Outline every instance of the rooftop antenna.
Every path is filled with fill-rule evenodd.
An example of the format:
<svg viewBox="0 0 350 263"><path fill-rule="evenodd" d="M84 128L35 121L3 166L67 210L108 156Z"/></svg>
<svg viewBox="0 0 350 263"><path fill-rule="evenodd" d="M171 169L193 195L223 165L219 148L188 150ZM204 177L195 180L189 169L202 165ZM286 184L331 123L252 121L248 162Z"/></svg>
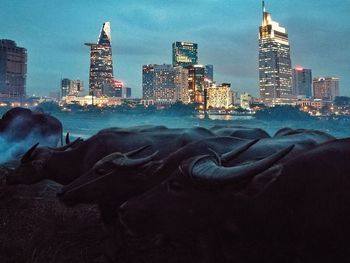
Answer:
<svg viewBox="0 0 350 263"><path fill-rule="evenodd" d="M265 1L263 0L262 3L262 7L264 14L266 12L265 5Z"/></svg>

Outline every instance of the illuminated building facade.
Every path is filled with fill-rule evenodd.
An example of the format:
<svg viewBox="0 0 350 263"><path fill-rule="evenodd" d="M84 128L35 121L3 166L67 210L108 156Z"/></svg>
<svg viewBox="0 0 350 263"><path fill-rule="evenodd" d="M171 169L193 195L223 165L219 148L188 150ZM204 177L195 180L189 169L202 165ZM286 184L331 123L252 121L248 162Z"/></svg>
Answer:
<svg viewBox="0 0 350 263"><path fill-rule="evenodd" d="M270 13L266 12L264 2L263 0L263 16L262 23L259 29L259 82L260 96L263 102L267 105L284 104L290 102L293 97L292 84L291 62L290 53L290 48L288 39L288 35L285 28L281 27L278 23L272 20Z"/></svg>
<svg viewBox="0 0 350 263"><path fill-rule="evenodd" d="M231 89L230 84L226 83L219 86L213 85L210 87L208 87L208 95L207 108L221 109L224 108L226 109L233 106L233 93Z"/></svg>
<svg viewBox="0 0 350 263"><path fill-rule="evenodd" d="M60 102L61 105L68 104L75 104L83 106L91 105L95 105L99 107L112 106L122 105L122 100L121 98L113 97L107 97L103 96L101 97L97 97L89 95L86 96L82 97L73 96L69 96L63 97L61 101Z"/></svg>
<svg viewBox="0 0 350 263"><path fill-rule="evenodd" d="M173 67L172 65L166 64L160 65L153 64L149 65L144 65L142 77L143 97L144 100L153 100L157 104L171 104L180 101L184 103L188 103L188 70L180 66L178 67Z"/></svg>
<svg viewBox="0 0 350 263"><path fill-rule="evenodd" d="M317 77L313 79L313 94L315 99L321 99L324 101L333 101L336 96L339 96L339 78L333 77Z"/></svg>
<svg viewBox="0 0 350 263"><path fill-rule="evenodd" d="M186 42L174 42L172 45L172 51L173 57L172 64L174 67L179 66L186 68L186 67L194 65L198 63L198 44L194 43Z"/></svg>
<svg viewBox="0 0 350 263"><path fill-rule="evenodd" d="M204 91L207 86L208 82L206 82L205 77L205 66L201 65L195 65L188 67L189 74L188 81L188 85L189 101L192 103L203 103L204 101Z"/></svg>
<svg viewBox="0 0 350 263"><path fill-rule="evenodd" d="M22 47L18 47L14 41L6 39L1 39L0 42L0 98L7 98L20 99L26 97L26 87L27 65L27 50Z"/></svg>
<svg viewBox="0 0 350 263"><path fill-rule="evenodd" d="M61 80L61 97L70 96L78 96L82 94L83 90L83 81L79 80L71 80L66 78Z"/></svg>
<svg viewBox="0 0 350 263"><path fill-rule="evenodd" d="M309 98L312 96L312 73L311 69L306 69L301 67L297 67L292 70L292 75L293 93L294 95Z"/></svg>
<svg viewBox="0 0 350 263"><path fill-rule="evenodd" d="M143 99L146 100L153 100L154 95L155 81L155 66L157 66L153 64L149 64L147 65L143 65L142 70L142 85Z"/></svg>
<svg viewBox="0 0 350 263"><path fill-rule="evenodd" d="M99 97L103 95L108 95L113 88L113 71L112 54L111 39L110 22L105 22L102 27L97 44L91 43L84 44L90 47L90 64L89 87L89 94L95 96Z"/></svg>

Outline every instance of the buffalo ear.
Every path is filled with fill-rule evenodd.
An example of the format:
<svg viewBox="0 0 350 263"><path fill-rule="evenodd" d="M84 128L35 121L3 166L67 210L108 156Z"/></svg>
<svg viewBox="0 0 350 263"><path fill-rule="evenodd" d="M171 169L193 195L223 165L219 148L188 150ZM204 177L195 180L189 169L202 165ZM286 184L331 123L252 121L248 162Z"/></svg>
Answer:
<svg viewBox="0 0 350 263"><path fill-rule="evenodd" d="M247 198L252 198L262 193L272 184L273 184L280 175L282 171L282 165L275 165L269 169L255 176L246 187L246 188L238 194Z"/></svg>
<svg viewBox="0 0 350 263"><path fill-rule="evenodd" d="M31 162L33 163L32 164L36 170L40 170L43 169L44 165L44 161L42 160L35 160Z"/></svg>

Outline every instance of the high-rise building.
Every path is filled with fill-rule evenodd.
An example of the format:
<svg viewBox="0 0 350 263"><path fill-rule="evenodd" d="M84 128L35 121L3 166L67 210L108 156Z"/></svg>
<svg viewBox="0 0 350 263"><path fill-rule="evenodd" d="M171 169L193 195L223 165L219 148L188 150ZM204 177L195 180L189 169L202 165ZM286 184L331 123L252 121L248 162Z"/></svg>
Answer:
<svg viewBox="0 0 350 263"><path fill-rule="evenodd" d="M181 67L174 67L171 65L166 64L160 65L150 64L152 65L144 65L143 68L142 80L143 82L143 100L154 100L155 103L160 104L170 104L179 101L186 103L188 102L188 70Z"/></svg>
<svg viewBox="0 0 350 263"><path fill-rule="evenodd" d="M27 50L22 47L18 47L14 41L6 39L1 39L0 42L0 97L5 98L15 98L13 99L24 98L26 95L26 87L27 65Z"/></svg>
<svg viewBox="0 0 350 263"><path fill-rule="evenodd" d="M70 96L75 96L82 95L83 89L83 81L79 80L73 80L65 78L61 80L61 97Z"/></svg>
<svg viewBox="0 0 350 263"><path fill-rule="evenodd" d="M306 69L301 67L297 67L292 70L292 75L293 93L294 95L299 96L310 98L312 95L312 73L311 69Z"/></svg>
<svg viewBox="0 0 350 263"><path fill-rule="evenodd" d="M213 65L205 65L205 78L210 81L213 82L214 80L214 69Z"/></svg>
<svg viewBox="0 0 350 263"><path fill-rule="evenodd" d="M198 44L194 43L186 42L174 42L172 45L172 52L173 56L172 65L175 66L181 66L186 68L186 67L194 65L198 63Z"/></svg>
<svg viewBox="0 0 350 263"><path fill-rule="evenodd" d="M290 103L293 97L292 86L291 62L290 53L290 48L288 39L288 35L285 28L280 26L277 22L273 21L270 13L266 12L264 1L263 2L263 16L262 23L259 29L259 82L260 96L263 102L267 105Z"/></svg>
<svg viewBox="0 0 350 263"><path fill-rule="evenodd" d="M89 91L90 95L93 95L98 97L104 95L108 95L111 93L111 89L113 89L113 71L112 54L111 39L110 22L104 22L97 43L98 44L90 43L84 44L90 47L90 64L89 87Z"/></svg>
<svg viewBox="0 0 350 263"><path fill-rule="evenodd" d="M187 67L189 72L188 75L188 85L189 99L191 103L203 103L204 101L204 91L207 86L205 86L209 83L205 81L205 66L201 65L195 65Z"/></svg>
<svg viewBox="0 0 350 263"><path fill-rule="evenodd" d="M333 101L336 96L339 96L339 78L333 77L317 77L313 79L313 95L315 99L321 99L325 101Z"/></svg>
<svg viewBox="0 0 350 263"><path fill-rule="evenodd" d="M219 109L226 108L226 109L232 106L233 104L233 93L231 89L231 85L228 83L224 83L216 87L216 85L214 84L210 86L212 87L208 87L208 91L207 98L208 96L207 104L207 108L212 108Z"/></svg>
<svg viewBox="0 0 350 263"><path fill-rule="evenodd" d="M157 66L153 64L149 64L147 65L143 65L142 70L142 85L143 99L146 100L153 100L154 95L155 81L155 66Z"/></svg>

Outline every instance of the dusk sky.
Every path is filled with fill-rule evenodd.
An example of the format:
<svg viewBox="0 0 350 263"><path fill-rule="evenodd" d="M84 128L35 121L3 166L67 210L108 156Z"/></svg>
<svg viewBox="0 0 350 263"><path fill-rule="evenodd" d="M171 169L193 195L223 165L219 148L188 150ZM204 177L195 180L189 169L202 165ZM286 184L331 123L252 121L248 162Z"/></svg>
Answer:
<svg viewBox="0 0 350 263"><path fill-rule="evenodd" d="M171 46L173 41L186 41L199 43L199 63L214 65L214 78L217 83L230 82L234 90L247 91L256 96L258 95L258 28L261 22L262 13L260 0L116 0L59 0L1 0L0 13L0 38L15 40L18 45L28 49L28 65L27 94L47 95L51 91L60 90L60 78L84 79L85 90L88 90L89 58L89 48L84 43L97 41L99 32L104 21L111 21L113 57L115 78L122 80L128 86L133 88L133 96L140 97L142 93L141 72L143 64L171 64ZM266 8L274 20L287 29L291 50L292 66L300 65L313 70L313 76L336 76L340 78L340 94L350 96L350 0L266 0Z"/></svg>

